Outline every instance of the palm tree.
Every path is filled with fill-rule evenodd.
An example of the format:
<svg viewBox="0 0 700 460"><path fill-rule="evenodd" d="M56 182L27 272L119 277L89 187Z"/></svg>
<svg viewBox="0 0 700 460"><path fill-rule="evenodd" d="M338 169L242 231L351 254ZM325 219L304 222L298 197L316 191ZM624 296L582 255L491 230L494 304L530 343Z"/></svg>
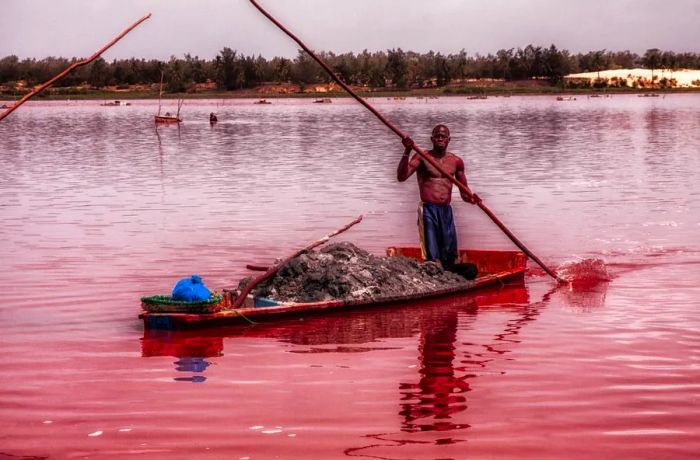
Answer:
<svg viewBox="0 0 700 460"><path fill-rule="evenodd" d="M646 66L644 67L651 69L651 81L653 87L654 81L654 69L659 67L659 65L661 62L661 54L659 48L654 48L650 49L647 49L642 59L642 63Z"/></svg>

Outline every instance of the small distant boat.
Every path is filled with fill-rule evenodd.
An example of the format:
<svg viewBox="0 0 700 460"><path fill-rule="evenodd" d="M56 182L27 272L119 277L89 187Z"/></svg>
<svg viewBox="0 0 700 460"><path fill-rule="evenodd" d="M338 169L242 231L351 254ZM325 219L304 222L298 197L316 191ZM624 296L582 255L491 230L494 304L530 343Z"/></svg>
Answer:
<svg viewBox="0 0 700 460"><path fill-rule="evenodd" d="M12 107L11 105L2 104L0 107L0 109L8 109Z"/></svg>
<svg viewBox="0 0 700 460"><path fill-rule="evenodd" d="M159 102L158 113L154 116L154 120L156 124L173 124L182 122L182 120L179 116L180 111L183 104L184 100L180 99L178 100L177 111L176 115L174 116L167 112L163 115L161 115L161 103L162 93L163 77L163 73L161 73L161 78L159 94Z"/></svg>
<svg viewBox="0 0 700 460"><path fill-rule="evenodd" d="M637 97L659 97L659 94L655 93L647 93L643 94L638 94Z"/></svg>
<svg viewBox="0 0 700 460"><path fill-rule="evenodd" d="M271 102L270 102L265 99L259 99L259 100L254 102L254 104L271 104Z"/></svg>
<svg viewBox="0 0 700 460"><path fill-rule="evenodd" d="M178 102L177 114L173 116L168 111L163 115L160 114L160 103L159 106L159 110L158 114L154 116L155 124L170 124L179 123L183 120L179 117L180 109L184 102L181 98Z"/></svg>
<svg viewBox="0 0 700 460"><path fill-rule="evenodd" d="M483 99L487 99L487 96L485 95L471 95L473 96L469 96L466 98L472 100Z"/></svg>
<svg viewBox="0 0 700 460"><path fill-rule="evenodd" d="M99 105L103 106L122 106L121 101L117 100L116 100L112 102L106 102L102 104Z"/></svg>
<svg viewBox="0 0 700 460"><path fill-rule="evenodd" d="M577 99L574 97L568 97L566 98L562 96L557 96L556 99L558 101L574 101Z"/></svg>
<svg viewBox="0 0 700 460"><path fill-rule="evenodd" d="M314 100L314 103L332 103L332 100L329 98L321 98L323 99L318 99Z"/></svg>
<svg viewBox="0 0 700 460"><path fill-rule="evenodd" d="M182 122L182 119L176 116L172 116L167 113L164 115L154 115L155 123L160 124L167 124L178 123Z"/></svg>

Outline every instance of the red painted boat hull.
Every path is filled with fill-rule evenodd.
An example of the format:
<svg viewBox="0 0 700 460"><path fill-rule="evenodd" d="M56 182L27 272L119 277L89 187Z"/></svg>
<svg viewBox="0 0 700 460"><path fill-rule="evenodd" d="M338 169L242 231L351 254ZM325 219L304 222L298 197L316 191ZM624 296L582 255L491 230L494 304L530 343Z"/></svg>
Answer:
<svg viewBox="0 0 700 460"><path fill-rule="evenodd" d="M439 298L469 295L472 291L489 286L522 280L525 274L527 259L526 255L519 251L479 250L459 250L459 263L469 262L476 265L479 273L477 278L462 285L422 293L396 296L387 296L379 299L337 300L303 303L285 303L273 301L269 299L255 299L256 306L251 305L236 309L227 308L233 303L232 293L224 291L224 309L214 313L199 314L177 313L159 313L143 312L139 315L147 329L184 329L196 327L213 327L249 321L269 321L281 317L292 315L298 316L328 312L332 312L355 308L422 301ZM422 260L420 248L414 247L391 247L387 249L387 256L404 256Z"/></svg>

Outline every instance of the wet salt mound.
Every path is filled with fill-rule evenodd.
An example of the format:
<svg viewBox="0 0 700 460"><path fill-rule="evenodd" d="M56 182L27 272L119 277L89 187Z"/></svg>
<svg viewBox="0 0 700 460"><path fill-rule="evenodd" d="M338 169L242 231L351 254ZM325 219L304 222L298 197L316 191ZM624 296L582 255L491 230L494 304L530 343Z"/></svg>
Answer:
<svg viewBox="0 0 700 460"><path fill-rule="evenodd" d="M470 283L460 275L444 270L439 263L432 262L420 263L415 260L404 257L378 257L348 242L329 244L318 251L309 251L293 259L279 269L275 276L266 281L256 288L255 295L286 302L308 302L338 299L351 300L370 300L382 297L420 293Z"/></svg>
<svg viewBox="0 0 700 460"><path fill-rule="evenodd" d="M558 276L577 286L582 286L593 285L602 282L607 282L612 279L603 260L599 259L589 258L566 262L559 266L556 271Z"/></svg>

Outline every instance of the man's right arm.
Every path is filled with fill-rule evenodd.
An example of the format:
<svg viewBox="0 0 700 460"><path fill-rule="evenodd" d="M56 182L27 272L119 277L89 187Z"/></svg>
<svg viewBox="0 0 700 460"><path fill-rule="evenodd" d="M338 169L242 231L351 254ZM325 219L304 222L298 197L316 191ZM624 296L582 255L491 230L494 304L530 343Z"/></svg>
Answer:
<svg viewBox="0 0 700 460"><path fill-rule="evenodd" d="M404 145L405 149L397 168L397 180L400 182L407 180L410 176L417 168L417 164L414 165L415 161L409 161L410 155L414 145L414 141L409 137L405 137L407 138L402 139L402 144Z"/></svg>

